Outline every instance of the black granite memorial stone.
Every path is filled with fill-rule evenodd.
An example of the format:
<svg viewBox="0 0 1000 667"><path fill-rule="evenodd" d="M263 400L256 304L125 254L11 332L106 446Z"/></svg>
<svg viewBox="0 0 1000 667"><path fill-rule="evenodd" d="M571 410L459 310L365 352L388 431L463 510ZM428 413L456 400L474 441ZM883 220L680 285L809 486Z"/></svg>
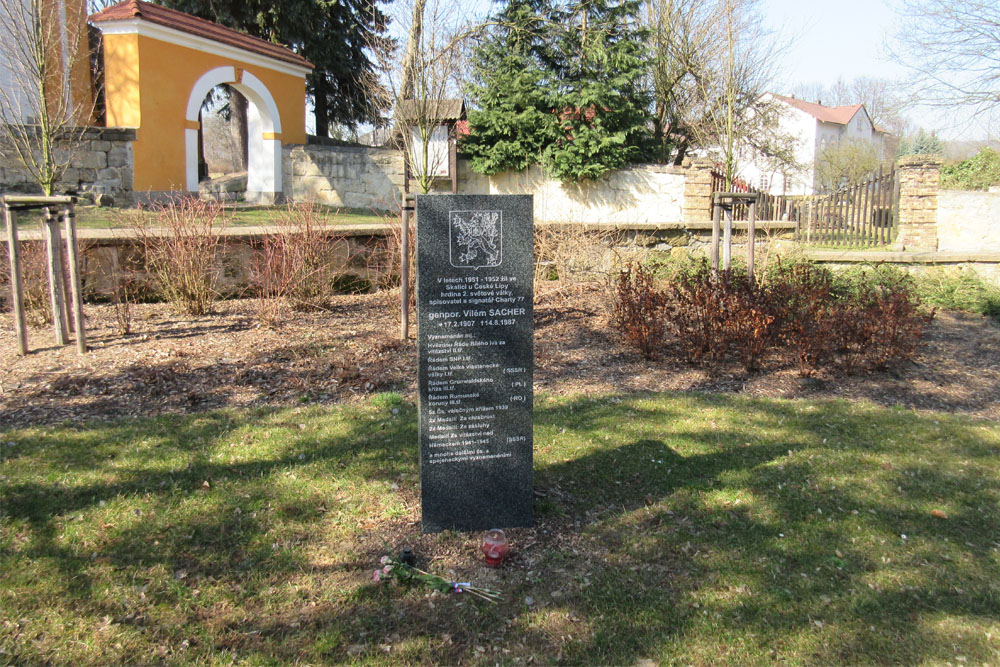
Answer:
<svg viewBox="0 0 1000 667"><path fill-rule="evenodd" d="M417 262L419 373L419 426L423 532L532 526L533 482L532 452L533 368L533 238L532 196L427 195L417 197Z"/></svg>

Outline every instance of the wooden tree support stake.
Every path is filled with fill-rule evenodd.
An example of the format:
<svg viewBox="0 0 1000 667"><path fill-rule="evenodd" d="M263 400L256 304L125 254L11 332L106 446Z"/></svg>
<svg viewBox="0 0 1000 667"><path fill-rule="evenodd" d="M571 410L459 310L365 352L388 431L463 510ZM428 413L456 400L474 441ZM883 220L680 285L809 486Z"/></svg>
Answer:
<svg viewBox="0 0 1000 667"><path fill-rule="evenodd" d="M728 272L731 267L732 233L733 229L733 205L731 202L728 207L724 207L724 220L725 220L722 251L723 255L723 269Z"/></svg>
<svg viewBox="0 0 1000 667"><path fill-rule="evenodd" d="M43 224L47 248L48 270L48 279L54 332L57 345L66 345L68 341L67 316L65 294L65 280L63 268L63 247L58 218L53 214L51 208L45 208L43 212L44 218Z"/></svg>
<svg viewBox="0 0 1000 667"><path fill-rule="evenodd" d="M27 330L25 317L20 250L17 231L17 214L4 202L4 209L11 273L11 282L10 286L19 356L23 356L28 354Z"/></svg>
<svg viewBox="0 0 1000 667"><path fill-rule="evenodd" d="M70 203L63 211L69 260L69 265L73 304L74 317L76 326L77 349L79 354L85 354L87 349L85 325L82 306L82 291L79 266L74 205Z"/></svg>
<svg viewBox="0 0 1000 667"><path fill-rule="evenodd" d="M717 196L713 204L712 230L711 253L710 261L711 263L711 269L713 273L717 273L719 268L719 252L721 214L722 206Z"/></svg>
<svg viewBox="0 0 1000 667"><path fill-rule="evenodd" d="M404 193L402 197L401 214L401 235L400 239L401 271L401 339L406 341L409 337L410 302L409 285L409 275L410 271L409 262L409 226L411 213L414 207L411 195Z"/></svg>
<svg viewBox="0 0 1000 667"><path fill-rule="evenodd" d="M757 206L755 201L751 201L749 206L748 219L747 267L747 274L751 284L754 280L756 229L756 210Z"/></svg>

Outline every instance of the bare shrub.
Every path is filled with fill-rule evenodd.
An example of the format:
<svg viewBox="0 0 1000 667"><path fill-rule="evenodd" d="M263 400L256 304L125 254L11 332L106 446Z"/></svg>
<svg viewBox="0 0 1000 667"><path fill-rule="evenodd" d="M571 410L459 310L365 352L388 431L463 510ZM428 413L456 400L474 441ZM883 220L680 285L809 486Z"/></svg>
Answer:
<svg viewBox="0 0 1000 667"><path fill-rule="evenodd" d="M616 299L614 300L612 322L630 344L636 346L647 359L655 358L662 344L666 329L665 316L666 296L656 286L652 271L640 264L630 264L618 276Z"/></svg>
<svg viewBox="0 0 1000 667"><path fill-rule="evenodd" d="M131 334L134 329L134 322L135 318L134 305L142 291L142 286L134 272L122 267L116 262L111 269L112 290L111 299L115 320L115 327L118 334L123 336Z"/></svg>
<svg viewBox="0 0 1000 667"><path fill-rule="evenodd" d="M267 326L276 326L286 319L289 310L312 311L328 308L335 294L367 287L367 280L346 273L352 258L350 241L327 225L328 215L325 209L313 203L289 205L284 214L275 220L276 232L265 237L255 256L251 270L252 278L258 301L258 318Z"/></svg>
<svg viewBox="0 0 1000 667"><path fill-rule="evenodd" d="M328 308L334 295L339 293L344 273L351 259L349 239L326 226L326 213L321 207L311 202L289 206L285 215L278 219L277 223L282 229L286 257L285 264L291 273L289 297L291 308L301 311L313 311Z"/></svg>
<svg viewBox="0 0 1000 667"><path fill-rule="evenodd" d="M220 233L229 225L230 217L219 202L182 197L165 204L152 205L147 211L136 209L121 213L122 220L135 232L145 257L146 269L152 278L159 294L181 312L196 316L207 314L217 296L216 283L220 271L219 260L223 243Z"/></svg>
<svg viewBox="0 0 1000 667"><path fill-rule="evenodd" d="M617 299L619 274L633 264L642 263L648 256L646 249L628 245L624 233L614 228L606 228L576 223L554 223L536 226L534 236L534 300L536 304L571 290L579 290L596 286L602 294L599 301L609 318L614 318L614 304Z"/></svg>
<svg viewBox="0 0 1000 667"><path fill-rule="evenodd" d="M275 234L266 236L254 256L251 271L253 284L257 298L257 316L259 321L266 326L273 327L279 326L286 318L290 308L288 301L295 275L291 265L291 254L286 249L287 241L285 234Z"/></svg>
<svg viewBox="0 0 1000 667"><path fill-rule="evenodd" d="M45 243L36 241L20 241L20 247L23 293L23 301L26 320L31 326L44 326L52 323L52 310L48 279L48 255Z"/></svg>

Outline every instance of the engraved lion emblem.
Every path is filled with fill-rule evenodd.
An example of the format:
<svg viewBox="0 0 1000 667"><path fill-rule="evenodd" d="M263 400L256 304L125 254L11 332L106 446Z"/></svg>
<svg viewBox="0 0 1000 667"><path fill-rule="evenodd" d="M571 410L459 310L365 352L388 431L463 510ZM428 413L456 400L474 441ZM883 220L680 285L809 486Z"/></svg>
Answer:
<svg viewBox="0 0 1000 667"><path fill-rule="evenodd" d="M454 266L474 268L498 266L501 262L502 250L502 219L500 210L483 210L479 211L450 211L451 253L451 262Z"/></svg>

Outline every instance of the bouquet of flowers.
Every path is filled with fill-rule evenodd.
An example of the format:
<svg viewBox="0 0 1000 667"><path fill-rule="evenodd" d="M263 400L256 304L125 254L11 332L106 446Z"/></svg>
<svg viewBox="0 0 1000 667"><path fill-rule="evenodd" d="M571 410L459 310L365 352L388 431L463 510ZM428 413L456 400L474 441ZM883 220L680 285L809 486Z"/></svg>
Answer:
<svg viewBox="0 0 1000 667"><path fill-rule="evenodd" d="M476 587L467 582L454 582L393 559L389 556L383 556L380 560L382 567L373 571L373 582L378 583L388 580L394 580L401 584L408 585L418 585L444 593L467 593L489 602L494 603L502 599L497 591Z"/></svg>

